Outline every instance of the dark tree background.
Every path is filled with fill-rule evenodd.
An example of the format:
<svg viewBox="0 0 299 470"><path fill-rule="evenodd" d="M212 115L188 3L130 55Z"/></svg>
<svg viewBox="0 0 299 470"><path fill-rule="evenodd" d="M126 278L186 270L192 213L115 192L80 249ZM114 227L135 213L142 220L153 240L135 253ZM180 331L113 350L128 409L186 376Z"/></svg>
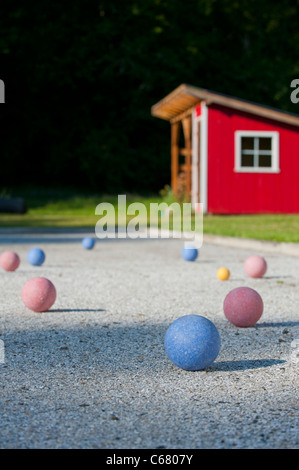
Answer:
<svg viewBox="0 0 299 470"><path fill-rule="evenodd" d="M0 185L25 184L49 186L74 186L102 192L139 191L157 191L170 181L169 124L150 116L150 107L183 82L273 106L299 114L299 106L290 102L290 80L299 77L298 47L299 43L299 0L293 0L134 0L66 0L62 2L28 0L16 2L0 2L0 77L6 84L6 104L0 107L1 151Z"/></svg>

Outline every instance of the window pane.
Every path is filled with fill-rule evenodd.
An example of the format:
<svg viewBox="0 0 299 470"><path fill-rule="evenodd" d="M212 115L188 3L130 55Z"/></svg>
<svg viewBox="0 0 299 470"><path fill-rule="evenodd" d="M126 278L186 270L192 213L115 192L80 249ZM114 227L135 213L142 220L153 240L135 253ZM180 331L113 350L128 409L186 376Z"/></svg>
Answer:
<svg viewBox="0 0 299 470"><path fill-rule="evenodd" d="M271 137L262 137L260 138L259 139L259 149L262 150L271 150L272 144L271 146L272 141Z"/></svg>
<svg viewBox="0 0 299 470"><path fill-rule="evenodd" d="M241 166L244 167L253 167L254 165L254 160L253 155L248 155L242 155L241 160Z"/></svg>
<svg viewBox="0 0 299 470"><path fill-rule="evenodd" d="M254 146L254 138L252 137L242 137L241 140L241 149L244 150L253 150Z"/></svg>
<svg viewBox="0 0 299 470"><path fill-rule="evenodd" d="M271 167L271 156L269 155L259 155L259 167Z"/></svg>

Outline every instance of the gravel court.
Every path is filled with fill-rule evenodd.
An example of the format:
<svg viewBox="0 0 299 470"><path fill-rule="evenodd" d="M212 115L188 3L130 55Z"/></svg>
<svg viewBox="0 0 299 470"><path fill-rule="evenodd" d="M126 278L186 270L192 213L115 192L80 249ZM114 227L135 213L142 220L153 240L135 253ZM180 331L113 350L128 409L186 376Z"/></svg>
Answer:
<svg viewBox="0 0 299 470"><path fill-rule="evenodd" d="M80 243L84 233L62 234L0 235L0 250L16 250L21 258L21 265L15 273L0 272L1 306L1 336L5 349L5 362L1 364L1 448L92 448L113 449L298 448L298 363L294 358L291 342L299 337L298 292L298 258L263 252L268 264L268 271L263 279L250 279L243 272L243 262L253 251L204 243L198 259L192 263L181 260L182 241L178 240L98 240L93 251L84 250ZM221 336L221 349L216 361L206 370L191 372L180 370L170 362L164 351L164 335L170 323L180 316L191 313L203 315L213 321ZM264 301L264 314L255 326L244 329L229 324L224 316L222 307L225 296L230 290L242 285L257 289ZM21 288L28 278L41 275L50 279L57 289L57 301L47 313L33 313L24 306L20 296ZM27 251L34 246L38 246L46 252L46 261L42 267L31 267L26 260ZM216 272L221 265L231 270L231 278L224 282L217 280Z"/></svg>

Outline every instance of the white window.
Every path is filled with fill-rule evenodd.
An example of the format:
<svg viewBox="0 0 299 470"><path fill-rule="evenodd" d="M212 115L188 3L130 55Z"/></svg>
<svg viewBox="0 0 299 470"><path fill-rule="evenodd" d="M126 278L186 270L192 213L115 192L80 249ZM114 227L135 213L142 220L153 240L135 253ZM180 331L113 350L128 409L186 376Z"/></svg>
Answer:
<svg viewBox="0 0 299 470"><path fill-rule="evenodd" d="M265 131L235 131L235 172L264 173L276 173L280 171L279 166L279 133L274 131L273 132Z"/></svg>

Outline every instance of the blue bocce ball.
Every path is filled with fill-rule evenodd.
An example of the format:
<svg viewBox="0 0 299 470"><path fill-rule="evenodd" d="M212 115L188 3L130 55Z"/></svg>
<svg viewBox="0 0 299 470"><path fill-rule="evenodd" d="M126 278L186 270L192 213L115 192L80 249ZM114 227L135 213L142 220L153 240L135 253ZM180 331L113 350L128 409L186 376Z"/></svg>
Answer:
<svg viewBox="0 0 299 470"><path fill-rule="evenodd" d="M183 316L174 321L167 330L164 344L166 353L169 359L178 367L185 370L194 371L204 369L211 365L218 355L220 348L220 336L217 329L213 323L203 316L191 314Z"/></svg>
<svg viewBox="0 0 299 470"><path fill-rule="evenodd" d="M82 243L83 247L88 250L92 249L94 247L95 243L95 242L94 238L90 237L85 237L84 239L83 237Z"/></svg>
<svg viewBox="0 0 299 470"><path fill-rule="evenodd" d="M31 265L36 266L40 266L44 263L45 259L45 254L43 250L39 248L33 248L29 250L27 254L27 260Z"/></svg>
<svg viewBox="0 0 299 470"><path fill-rule="evenodd" d="M195 260L198 256L198 252L197 248L190 246L185 246L182 250L181 255L182 253L182 258L187 261L195 261Z"/></svg>

